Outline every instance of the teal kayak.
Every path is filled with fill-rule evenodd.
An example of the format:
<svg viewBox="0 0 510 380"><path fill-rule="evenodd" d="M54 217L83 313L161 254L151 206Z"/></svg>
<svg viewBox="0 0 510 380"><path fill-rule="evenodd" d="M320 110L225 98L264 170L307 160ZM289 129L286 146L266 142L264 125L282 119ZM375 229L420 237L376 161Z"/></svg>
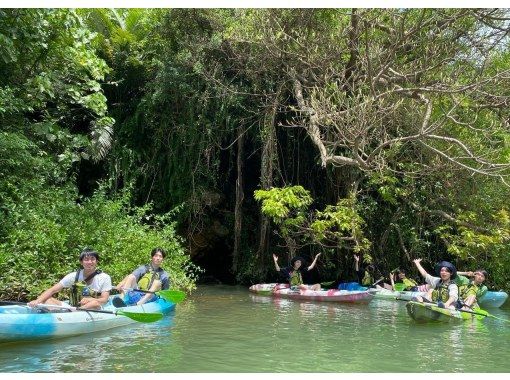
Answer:
<svg viewBox="0 0 510 380"><path fill-rule="evenodd" d="M483 319L485 316L466 311L446 308L441 308L432 304L427 304L411 301L406 304L406 308L409 315L415 321L423 323L428 322L444 322L448 323L457 322L468 320Z"/></svg>
<svg viewBox="0 0 510 380"><path fill-rule="evenodd" d="M129 306L117 308L111 304L112 296L102 311L111 312L120 312L118 315L91 311L70 311L48 307L42 308L32 308L26 305L12 305L0 306L0 343L22 341L33 341L66 337L101 331L134 323L133 319L121 314L125 311L126 315L134 313L142 315L146 313L168 313L175 308L175 304L164 300L160 298L155 301L139 306Z"/></svg>
<svg viewBox="0 0 510 380"><path fill-rule="evenodd" d="M498 308L502 306L508 298L508 294L506 292L502 291L488 291L478 302L479 306L482 308Z"/></svg>

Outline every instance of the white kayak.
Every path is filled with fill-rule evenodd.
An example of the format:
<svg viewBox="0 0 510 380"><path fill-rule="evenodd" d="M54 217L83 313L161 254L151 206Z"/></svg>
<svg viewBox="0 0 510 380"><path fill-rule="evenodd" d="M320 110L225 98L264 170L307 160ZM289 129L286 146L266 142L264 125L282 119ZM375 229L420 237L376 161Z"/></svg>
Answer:
<svg viewBox="0 0 510 380"><path fill-rule="evenodd" d="M146 313L168 313L175 308L175 304L161 299L138 306L130 306L117 308L111 304L112 296L103 311L118 312L119 315L92 311L69 311L50 307L44 308L40 307L32 308L26 305L10 305L0 306L0 343L20 341L28 341L59 338L101 331L134 323L136 319L142 319ZM128 316L142 317L134 319Z"/></svg>
<svg viewBox="0 0 510 380"><path fill-rule="evenodd" d="M424 296L427 292L400 291L390 290L382 288L378 289L370 289L369 291L375 295L375 299L382 299L391 300L400 299L408 301L412 300L413 297L420 296Z"/></svg>

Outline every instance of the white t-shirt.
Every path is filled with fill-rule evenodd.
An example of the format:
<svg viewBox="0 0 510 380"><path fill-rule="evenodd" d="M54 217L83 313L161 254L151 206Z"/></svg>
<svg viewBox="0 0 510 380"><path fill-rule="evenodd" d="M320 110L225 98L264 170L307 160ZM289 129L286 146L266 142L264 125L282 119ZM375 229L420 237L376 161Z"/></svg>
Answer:
<svg viewBox="0 0 510 380"><path fill-rule="evenodd" d="M428 273L426 277L425 276L425 281L429 284L432 289L435 289L441 282L441 278L432 276ZM458 287L453 281L448 288L449 293L449 297L453 298L454 302L458 300Z"/></svg>
<svg viewBox="0 0 510 380"><path fill-rule="evenodd" d="M110 276L103 272L95 275L92 280L91 284L88 286L94 291L100 293L106 291L110 291L112 287L111 279ZM76 271L71 273L70 273L63 278L59 283L65 288L70 288L75 282L76 275ZM83 272L83 268L79 274L78 281L84 281Z"/></svg>

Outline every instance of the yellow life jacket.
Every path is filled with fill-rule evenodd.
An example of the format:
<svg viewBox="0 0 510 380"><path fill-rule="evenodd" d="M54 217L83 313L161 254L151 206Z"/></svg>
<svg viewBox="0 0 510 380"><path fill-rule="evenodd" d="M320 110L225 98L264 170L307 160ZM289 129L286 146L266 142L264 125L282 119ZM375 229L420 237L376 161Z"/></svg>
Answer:
<svg viewBox="0 0 510 380"><path fill-rule="evenodd" d="M444 282L440 282L432 292L432 301L434 302L441 301L443 302L447 302L449 298L449 289L450 285L454 285L453 281L446 284L442 283Z"/></svg>
<svg viewBox="0 0 510 380"><path fill-rule="evenodd" d="M102 272L101 270L96 270L90 275L82 281L78 281L79 275L81 269L77 269L75 279L73 285L71 286L70 293L69 297L70 305L75 307L79 306L80 300L84 297L89 297L98 298L101 293L95 291L90 288L89 284L92 280L94 276Z"/></svg>
<svg viewBox="0 0 510 380"><path fill-rule="evenodd" d="M404 289L409 289L414 287L418 285L414 280L406 278L405 277L402 281L404 285Z"/></svg>
<svg viewBox="0 0 510 380"><path fill-rule="evenodd" d="M374 282L373 276L367 271L365 271L364 274L364 276L362 280L362 285L364 286L368 286L373 284Z"/></svg>
<svg viewBox="0 0 510 380"><path fill-rule="evenodd" d="M289 276L290 276L289 282L291 286L297 286L303 284L302 276L300 271L299 270L295 270L291 272L290 272Z"/></svg>
<svg viewBox="0 0 510 380"><path fill-rule="evenodd" d="M468 284L458 285L459 289L459 298L460 300L464 300L471 295L475 295L475 297L478 297L479 287L472 281L471 280Z"/></svg>
<svg viewBox="0 0 510 380"><path fill-rule="evenodd" d="M151 265L147 265L145 266L146 270L146 272L143 276L142 275L138 281L138 288L141 290L146 290L146 291L150 289L154 281L160 279L160 275L159 272L154 270Z"/></svg>

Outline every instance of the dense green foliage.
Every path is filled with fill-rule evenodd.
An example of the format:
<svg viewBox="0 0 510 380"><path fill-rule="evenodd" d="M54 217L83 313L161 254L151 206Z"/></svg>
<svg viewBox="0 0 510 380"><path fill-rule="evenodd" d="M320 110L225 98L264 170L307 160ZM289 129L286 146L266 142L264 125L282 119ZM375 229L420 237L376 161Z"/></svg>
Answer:
<svg viewBox="0 0 510 380"><path fill-rule="evenodd" d="M128 195L112 200L106 197L103 190L99 190L90 198L78 203L76 191L70 186L55 188L40 188L23 196L26 202L6 205L10 213L9 221L13 223L12 228L0 246L0 269L3 274L0 286L0 298L17 299L34 298L43 290L57 282L67 273L79 267L78 257L81 250L87 246L92 247L100 253L99 268L111 275L113 283L117 283L137 266L150 262L150 251L155 247L164 247L168 253L164 266L171 278L172 287L189 290L194 289L194 276L198 271L189 261L189 257L183 249L181 240L177 235L170 215L151 216L149 207L139 208L130 208Z"/></svg>
<svg viewBox="0 0 510 380"><path fill-rule="evenodd" d="M262 213L268 217L277 225L282 236L291 245L287 247L291 253L295 253L297 240L301 241L297 245L316 244L326 247L342 248L347 247L358 253L363 252L367 261L372 261L369 253L370 243L363 235L363 228L366 223L356 210L355 197L340 199L336 205L327 205L324 211L310 212L309 208L313 201L309 192L300 186L280 188L273 188L269 190L256 190L254 194L255 199L261 202Z"/></svg>
<svg viewBox="0 0 510 380"><path fill-rule="evenodd" d="M76 182L81 160L102 160L109 150L114 119L108 116L106 100L102 90L102 82L109 69L92 46L93 34L83 26L81 19L73 10L20 10L0 10L0 31L2 58L0 65L0 136L0 270L3 274L0 289L0 298L23 299L32 298L79 265L77 260L80 250L87 246L99 250L101 257L100 267L110 275L115 284L137 266L150 261L150 250L159 245L169 251L165 267L171 275L173 286L189 290L194 287L194 276L197 270L189 261L170 214L152 215L150 205L132 207L128 190L111 195L104 186L89 198L79 197Z"/></svg>
<svg viewBox="0 0 510 380"><path fill-rule="evenodd" d="M130 265L133 251L146 251L152 243L176 247L171 269L179 287L191 288L195 270L189 267L182 246L194 262L243 283L273 279L271 252L309 256L324 251L317 268L323 280L352 275L352 253L358 252L384 275L399 265L411 270L413 258L421 257L429 270L437 260L449 259L465 270L483 267L490 271L489 286L510 289L510 221L508 208L510 165L510 76L508 11L503 9L122 9L34 10L0 10L0 128L2 261L15 247L52 260L52 271L62 271L72 263L56 256L90 245L105 252L104 266L117 276ZM128 223L131 237L122 240L121 224ZM112 249L129 262L114 264ZM21 294L35 291L20 285ZM28 254L23 269L34 260ZM93 231L97 223L107 232ZM102 218L113 218L107 227ZM179 213L166 214L179 206Z"/></svg>

